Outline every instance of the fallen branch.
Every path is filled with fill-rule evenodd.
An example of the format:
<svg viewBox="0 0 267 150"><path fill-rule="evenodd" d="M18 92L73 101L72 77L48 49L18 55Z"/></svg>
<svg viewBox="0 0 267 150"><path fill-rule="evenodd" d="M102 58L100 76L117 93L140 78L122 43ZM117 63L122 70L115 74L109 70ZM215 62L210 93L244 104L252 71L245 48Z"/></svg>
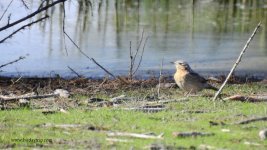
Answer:
<svg viewBox="0 0 267 150"><path fill-rule="evenodd" d="M124 142L122 143L134 142L131 140L121 139L111 138L106 138L107 141L112 142Z"/></svg>
<svg viewBox="0 0 267 150"><path fill-rule="evenodd" d="M189 137L204 136L211 136L216 135L214 133L210 133L196 132L174 132L172 133L174 137Z"/></svg>
<svg viewBox="0 0 267 150"><path fill-rule="evenodd" d="M25 25L21 27L15 31L13 32L9 35L0 41L0 43L2 43L8 39L9 38L10 38L15 34L21 30L26 29L24 28L29 27L34 24L42 21L50 17L47 15L46 16L39 19L30 23Z"/></svg>
<svg viewBox="0 0 267 150"><path fill-rule="evenodd" d="M1 103L11 101L16 101L20 99L37 99L44 98L53 97L57 97L60 95L58 94L45 94L43 95L39 95L25 96L8 97L6 96L0 95L0 101Z"/></svg>
<svg viewBox="0 0 267 150"><path fill-rule="evenodd" d="M128 110L139 111L151 113L154 113L165 110L167 109L164 107L134 107L132 108L121 108L124 110Z"/></svg>
<svg viewBox="0 0 267 150"><path fill-rule="evenodd" d="M190 100L187 98L180 98L182 99L177 99L165 100L161 100L153 102L149 102L146 104L160 104L158 103L162 104L165 104L177 102L186 102Z"/></svg>
<svg viewBox="0 0 267 150"><path fill-rule="evenodd" d="M37 109L33 111L39 111L45 115L58 113L59 112L66 114L68 113L66 110L62 109Z"/></svg>
<svg viewBox="0 0 267 150"><path fill-rule="evenodd" d="M8 24L7 25L0 28L0 32L11 27L24 21L28 19L33 17L41 12L46 10L55 5L59 3L65 2L67 0L59 0L54 2L50 4L49 4L44 7L40 8L32 13L18 20Z"/></svg>
<svg viewBox="0 0 267 150"><path fill-rule="evenodd" d="M195 114L202 113L211 113L211 111L203 110L182 110L181 113L191 113L189 114L197 113Z"/></svg>
<svg viewBox="0 0 267 150"><path fill-rule="evenodd" d="M245 102L267 102L267 95L250 96L235 95L231 96L223 99L226 100L238 101Z"/></svg>
<svg viewBox="0 0 267 150"><path fill-rule="evenodd" d="M2 65L0 65L0 68L4 67L11 64L15 63L21 60L27 58L25 56L21 56L17 59Z"/></svg>
<svg viewBox="0 0 267 150"><path fill-rule="evenodd" d="M35 127L53 128L57 128L68 129L83 129L95 131L106 131L107 129L103 127L91 126L93 125L88 124L82 125L84 124L57 124L49 123L46 123L38 125Z"/></svg>
<svg viewBox="0 0 267 150"><path fill-rule="evenodd" d="M253 122L262 121L267 121L267 117L257 117L259 118L254 118L245 120L235 123L236 124L248 124Z"/></svg>
<svg viewBox="0 0 267 150"><path fill-rule="evenodd" d="M260 21L254 30L252 34L246 43L238 58L232 68L227 77L219 89L215 94L214 99L213 97L213 101L215 101L223 89L226 84L230 78L232 74L236 68L237 66L241 61L241 59L243 55L245 52L245 51L248 47L250 43L255 35L261 24L261 23Z"/></svg>
<svg viewBox="0 0 267 150"><path fill-rule="evenodd" d="M152 135L141 134L135 133L119 132L109 132L108 131L107 136L112 137L120 136L123 137L132 137L136 138L149 139L163 139L163 133L162 133L159 135L158 136Z"/></svg>

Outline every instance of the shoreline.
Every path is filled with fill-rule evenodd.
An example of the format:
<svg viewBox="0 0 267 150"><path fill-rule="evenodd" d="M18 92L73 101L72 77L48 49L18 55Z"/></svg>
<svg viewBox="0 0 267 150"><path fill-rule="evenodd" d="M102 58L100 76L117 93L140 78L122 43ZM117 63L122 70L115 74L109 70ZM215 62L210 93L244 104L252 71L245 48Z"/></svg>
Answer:
<svg viewBox="0 0 267 150"><path fill-rule="evenodd" d="M70 71L53 71L49 72L38 72L34 73L28 72L0 72L0 78L41 78L57 78L59 77L65 79L70 79L77 78L77 75ZM266 79L267 77L267 71L263 71L243 70L236 70L233 75L238 77L245 78L256 78L260 80ZM108 76L105 72L101 70L93 71L78 71L76 70L82 77L90 79L96 79L96 80L108 77ZM159 76L159 71L158 69L154 69L152 70L142 70L138 71L136 75L133 77L138 80L143 79L158 78ZM196 72L205 77L216 77L227 76L229 72L230 71L222 70L212 70L207 69L203 70L196 70ZM116 70L111 72L117 77L119 76L122 77L127 77L128 75L128 71L124 70ZM165 76L171 76L176 72L172 69L163 69L162 71L162 75Z"/></svg>

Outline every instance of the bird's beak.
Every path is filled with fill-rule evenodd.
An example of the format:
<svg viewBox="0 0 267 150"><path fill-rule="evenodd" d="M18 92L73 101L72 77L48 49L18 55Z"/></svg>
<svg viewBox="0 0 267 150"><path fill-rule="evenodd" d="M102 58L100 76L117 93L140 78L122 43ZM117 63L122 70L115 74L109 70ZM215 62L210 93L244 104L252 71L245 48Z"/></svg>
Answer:
<svg viewBox="0 0 267 150"><path fill-rule="evenodd" d="M169 63L174 64L176 63L172 61L172 62Z"/></svg>

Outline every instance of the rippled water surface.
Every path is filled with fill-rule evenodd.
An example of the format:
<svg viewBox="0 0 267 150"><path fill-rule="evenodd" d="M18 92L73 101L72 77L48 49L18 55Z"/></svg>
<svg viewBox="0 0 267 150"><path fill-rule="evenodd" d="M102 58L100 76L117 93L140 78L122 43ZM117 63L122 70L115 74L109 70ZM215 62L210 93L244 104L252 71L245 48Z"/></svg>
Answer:
<svg viewBox="0 0 267 150"><path fill-rule="evenodd" d="M256 35L244 56L240 65L237 69L238 72L249 74L267 74L267 37L266 32L267 4L267 0L249 0L245 1L237 0L145 0L68 0L65 4L65 9L66 13L65 24L66 32L89 57L92 57L111 72L115 74L122 74L127 75L130 61L129 54L131 40L131 51L135 52L142 38L142 32L144 33L142 42L140 46L141 52L147 36L148 37L138 74L158 73L162 59L164 59L163 70L172 73L174 68L169 62L179 59L187 60L193 68L204 73L219 73L229 71L232 65L259 21L262 21L262 26ZM3 68L0 75L5 75L48 76L58 74L62 76L76 76L66 67L69 66L81 74L89 77L102 76L106 75L100 68L81 54L71 41L66 38L64 43L62 25L63 27L63 5L57 5L57 6L1 33L0 38L2 39L21 26L48 14L50 18L44 22L36 24L18 33L0 45L0 65L8 62L22 56L27 56L27 58L21 61ZM7 24L9 14L11 14L9 22L15 21L25 16L39 8L40 0L24 0L29 8L28 10L20 1L14 0L0 22L1 27ZM7 7L11 0L0 0L0 15L2 15ZM136 61L142 58L138 55Z"/></svg>

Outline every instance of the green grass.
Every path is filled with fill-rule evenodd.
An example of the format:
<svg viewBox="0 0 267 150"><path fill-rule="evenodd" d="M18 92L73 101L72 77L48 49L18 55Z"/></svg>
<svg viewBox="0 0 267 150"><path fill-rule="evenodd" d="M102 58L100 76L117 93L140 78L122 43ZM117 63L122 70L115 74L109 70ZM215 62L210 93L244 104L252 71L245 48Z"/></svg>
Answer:
<svg viewBox="0 0 267 150"><path fill-rule="evenodd" d="M155 113L147 113L136 111L129 111L113 108L99 108L94 110L84 109L86 107L70 109L67 114L59 113L45 115L38 111L34 111L27 108L23 109L0 111L0 142L1 148L12 147L20 149L22 147L43 147L52 149L59 148L78 148L82 149L86 148L97 149L110 149L114 147L118 149L129 149L132 147L136 149L144 149L152 144L161 144L167 146L192 148L197 147L202 144L212 146L217 148L234 149L267 149L267 142L259 139L258 132L267 127L267 122L262 121L243 125L233 125L232 123L245 119L258 116L266 116L267 112L267 107L266 103L225 102L217 101L215 108L211 98L201 97L191 97L188 102L172 103L167 105L168 110ZM75 124L90 125L103 128L110 131L114 131L140 133L145 133L152 132L156 134L164 133L164 140L155 140L120 137L115 137L119 139L129 139L127 143L118 142L112 143L106 140L107 136L105 132L101 131L93 131L81 128L72 128L66 129L51 127L46 128L37 126L44 123L63 124ZM238 94L246 95L267 93L266 85L254 83L255 84L231 85L226 87L224 93L229 95ZM173 132L186 132L188 131L210 132L215 133L215 136L178 138L172 135ZM140 98L153 93L157 89L143 89L132 91L118 91L112 95L117 96L123 94ZM182 93L175 89L162 90L162 94L171 98L180 98ZM24 139L52 139L52 143L46 142L42 143L20 142L15 142L11 139ZM210 126L209 121L222 122L227 125ZM188 113L187 110L204 110L208 113ZM72 98L86 100L84 96L76 95ZM246 145L245 142L255 143L260 145ZM101 97L107 98L111 95L97 95ZM222 132L222 129L229 129L231 132ZM201 93L211 93L211 91L204 91Z"/></svg>

